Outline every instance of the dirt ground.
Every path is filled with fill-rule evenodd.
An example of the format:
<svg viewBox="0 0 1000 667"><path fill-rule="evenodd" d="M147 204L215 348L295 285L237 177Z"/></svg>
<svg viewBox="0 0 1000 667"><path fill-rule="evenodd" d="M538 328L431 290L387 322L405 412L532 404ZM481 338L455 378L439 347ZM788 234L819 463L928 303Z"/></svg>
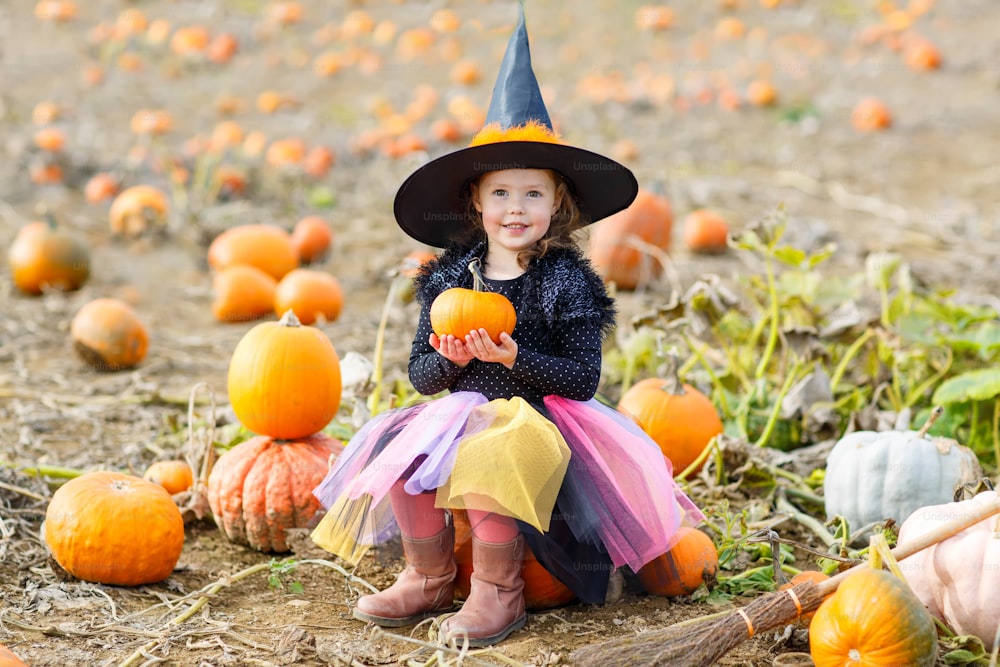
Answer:
<svg viewBox="0 0 1000 667"><path fill-rule="evenodd" d="M278 4L260 0L81 1L76 19L64 23L38 19L33 2L0 4L0 246L7 248L19 227L47 209L87 240L93 251L93 276L80 291L27 297L13 288L5 259L0 262L0 458L16 466L0 468L0 639L30 665L335 665L424 664L433 651L391 636L375 637L348 613L358 593L335 568L303 563L274 587L263 572L234 582L232 575L273 558L230 543L209 520L191 523L178 569L162 584L129 589L83 583L61 577L37 535L50 487L15 468L38 465L142 471L153 461L178 455L188 435L187 400L193 386L205 382L218 401L217 425L232 423L224 392L230 352L253 323L223 324L213 320L205 244L224 227L246 222L272 222L288 228L303 215L322 214L336 230L335 248L322 266L341 281L347 298L340 319L320 325L340 352L372 357L376 331L399 258L418 246L397 229L390 212L395 187L421 161L457 146L428 138L428 150L393 158L357 145L387 109L404 110L422 84L435 87L440 100L413 128L422 133L462 94L485 109L497 65L516 15L516 2L308 1L303 22L279 27L270 21ZM868 0L778 2L676 0L672 26L656 33L637 28L640 4L632 2L527 2L535 68L552 115L569 142L618 156L633 167L642 185L668 194L677 219L703 205L725 212L736 231L783 204L789 215L789 241L805 249L836 242L835 269L860 272L870 251L899 251L924 284L951 286L967 298L993 304L1000 244L996 154L1000 5L990 0L956 3L910 2L910 14ZM271 139L294 137L335 150L338 162L320 179L275 173L258 159L238 158L253 178L247 196L222 203L171 190L173 208L165 234L127 241L110 234L107 202L87 203L81 188L94 171L116 171L129 184L149 182L170 188L156 156L184 158L187 140L210 135L228 99L238 123ZM600 606L574 605L530 614L527 626L491 652L465 662L566 665L574 648L718 611L700 602L652 597L629 588L620 601ZM69 321L80 306L99 295L131 300L152 333L148 357L134 372L94 373L75 356L69 343ZM228 64L190 62L140 36L114 43L101 33L129 7L176 27L198 23L237 35L241 48ZM618 297L623 318L664 301L670 283L683 287L709 272L730 281L749 268L743 255L695 256L685 250L677 221L669 280ZM429 51L410 57L395 42L335 32L352 9L405 29L425 25L443 7L462 19L457 32L439 34ZM28 172L45 155L33 145L36 104L55 101L66 136L62 183L34 184ZM800 631L786 635L767 633L734 649L720 664L766 666L785 654L808 650ZM399 300L389 310L385 362L390 380L403 377L417 306ZM894 113L894 125L885 132L861 133L850 127L851 108L859 98L879 95ZM917 33L933 41L943 54L940 70L918 72L906 66L899 45ZM773 80L780 96L774 107L720 105L758 76ZM172 132L147 142L129 129L139 109L167 109L174 120ZM402 563L390 554L366 560L355 574L379 588L388 584ZM162 627L183 610L181 598L218 582L223 584L199 614L167 632ZM353 64L331 76L318 75L313 64L327 50L353 54ZM449 77L456 57L480 64L480 81L460 84ZM257 107L258 94L271 89L290 101L270 114ZM303 535L296 541L295 558L326 559ZM746 32L726 38L726 17L739 18ZM103 82L88 84L84 75L93 64L103 67ZM126 71L122 52L139 56L142 70ZM358 398L347 395L341 413L347 419ZM896 29L880 37L872 30L889 22Z"/></svg>

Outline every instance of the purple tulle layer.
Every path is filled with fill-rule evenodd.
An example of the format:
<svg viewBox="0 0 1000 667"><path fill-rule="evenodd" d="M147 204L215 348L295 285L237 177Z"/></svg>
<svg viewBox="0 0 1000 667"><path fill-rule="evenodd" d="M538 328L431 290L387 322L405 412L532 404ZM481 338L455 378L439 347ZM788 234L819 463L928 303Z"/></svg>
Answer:
<svg viewBox="0 0 1000 667"><path fill-rule="evenodd" d="M635 570L672 547L678 527L699 523L705 516L673 481L671 465L656 444L630 418L595 400L583 402L552 396L544 398L544 408L565 439L572 455L560 491L559 510L577 541L605 548L616 568L625 564ZM426 403L387 412L372 419L351 439L338 461L314 494L326 508L354 506L351 512L364 514L356 539L359 544L377 544L391 538L398 531L389 507L388 490L402 476L409 474L405 489L412 494L436 490L451 474L451 467L462 439L484 425L469 419L475 409L489 402L483 395L471 392L457 392Z"/></svg>

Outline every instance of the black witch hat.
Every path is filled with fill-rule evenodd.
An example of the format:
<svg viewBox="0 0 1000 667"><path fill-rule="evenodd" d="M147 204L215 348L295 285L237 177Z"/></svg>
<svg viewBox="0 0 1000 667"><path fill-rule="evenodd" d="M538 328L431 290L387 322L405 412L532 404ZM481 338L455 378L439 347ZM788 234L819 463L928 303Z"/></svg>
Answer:
<svg viewBox="0 0 1000 667"><path fill-rule="evenodd" d="M553 169L566 179L580 211L582 224L589 224L629 207L637 193L638 185L632 172L617 161L590 151L562 143L552 126L532 67L522 2L518 24L508 44L494 88L484 127L475 136L468 147L437 158L421 166L404 181L395 196L394 213L398 224L408 235L428 245L444 248L469 228L468 201L471 182L484 173L513 168Z"/></svg>

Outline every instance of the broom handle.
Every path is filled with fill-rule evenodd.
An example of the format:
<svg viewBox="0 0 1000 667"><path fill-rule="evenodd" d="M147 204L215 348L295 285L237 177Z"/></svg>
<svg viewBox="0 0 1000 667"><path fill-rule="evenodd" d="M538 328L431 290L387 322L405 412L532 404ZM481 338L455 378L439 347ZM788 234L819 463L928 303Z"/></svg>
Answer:
<svg viewBox="0 0 1000 667"><path fill-rule="evenodd" d="M891 552L894 558L901 560L938 543L993 515L1000 513L1000 493L996 493L990 502L985 502L958 515L953 519L937 526L931 530L917 536L906 544L892 549ZM816 589L823 597L835 591L842 581L855 572L858 567L865 567L869 564L865 562L854 566L816 585ZM947 511L942 505L940 511Z"/></svg>

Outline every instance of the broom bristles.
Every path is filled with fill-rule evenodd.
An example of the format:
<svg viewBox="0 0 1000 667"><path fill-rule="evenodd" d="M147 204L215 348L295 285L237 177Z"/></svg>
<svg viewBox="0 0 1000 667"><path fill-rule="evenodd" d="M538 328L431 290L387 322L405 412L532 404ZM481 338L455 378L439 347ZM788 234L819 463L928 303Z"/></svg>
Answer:
<svg viewBox="0 0 1000 667"><path fill-rule="evenodd" d="M679 625L584 647L571 654L571 663L583 667L631 667L665 665L683 665L687 667L708 667L714 664L731 649L757 634L795 621L801 614L813 611L822 603L823 596L814 582L805 582L790 589L760 596L747 605L720 618L712 618L693 625Z"/></svg>

